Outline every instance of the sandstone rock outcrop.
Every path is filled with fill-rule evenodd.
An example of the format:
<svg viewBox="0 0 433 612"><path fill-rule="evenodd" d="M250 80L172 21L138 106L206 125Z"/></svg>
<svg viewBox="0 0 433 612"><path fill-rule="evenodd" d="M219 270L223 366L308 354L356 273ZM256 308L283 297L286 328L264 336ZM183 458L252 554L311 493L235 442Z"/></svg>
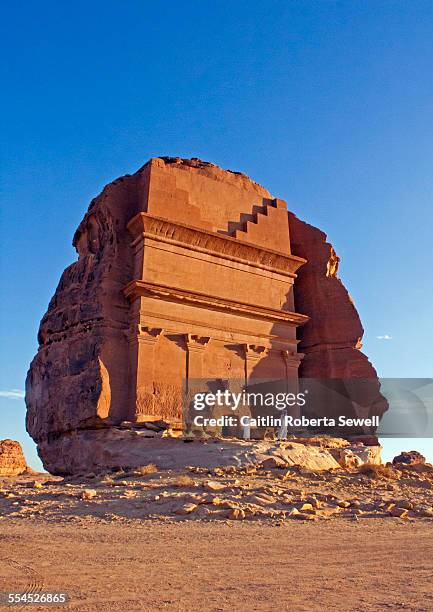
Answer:
<svg viewBox="0 0 433 612"><path fill-rule="evenodd" d="M407 465L418 465L426 463L426 458L422 454L417 451L411 450L413 451L403 451L398 455L393 458L392 463L394 465L402 464Z"/></svg>
<svg viewBox="0 0 433 612"><path fill-rule="evenodd" d="M338 377L368 378L373 382L366 406L367 414L381 397L375 371L359 349L362 330L356 310L336 274L338 259L323 233L287 213L286 204L242 174L223 170L199 159L154 158L134 174L113 181L93 200L72 241L80 258L65 270L38 331L39 350L31 365L26 382L27 430L36 442L45 467L53 473L71 473L87 462L94 465L94 451L101 467L114 461L111 451L114 431L123 421L181 420L181 387L204 377L246 383L260 379L297 381L300 363L303 377L333 378ZM116 445L115 461L123 462Z"/></svg>
<svg viewBox="0 0 433 612"><path fill-rule="evenodd" d="M320 382L322 390L318 395L321 405L310 404L308 408L314 415L331 414L330 403L334 404L336 415L339 410L339 398L343 404L349 396L358 404L358 415L383 414L387 408L387 402L380 392L380 386L375 369L361 350L364 330L352 299L341 281L337 276L339 259L333 247L327 240L326 234L317 228L308 224L289 212L290 233L293 252L305 259L306 263L299 270L295 285L295 306L298 311L308 315L309 319L306 324L298 329L299 349L304 356L300 366L300 377ZM329 400L325 402L324 383L329 387Z"/></svg>
<svg viewBox="0 0 433 612"><path fill-rule="evenodd" d="M304 354L302 366L303 377L320 378L372 378L378 375L364 354L360 351L362 338L364 331L358 314L351 298L341 281L337 276L339 260L325 233L296 217L293 213L289 212L291 244L294 252L307 260L306 264L299 270L295 288L295 302L299 311L308 314L310 320L299 332L300 343L299 348Z"/></svg>
<svg viewBox="0 0 433 612"><path fill-rule="evenodd" d="M223 466L236 466L259 465L265 468L298 466L311 471L322 471L344 467L353 468L367 462L380 464L380 447L351 446L343 451L354 460L350 463L341 461L342 454L336 454L336 450L325 445L321 446L303 444L296 442L284 442L229 440L219 440L218 444L208 443L185 444L175 439L166 439L151 435L142 431L121 430L115 426L101 430L85 430L70 436L63 436L44 449L44 460L51 465L56 465L56 471L63 473L86 473L119 468L128 469L155 462L160 469L183 469L189 466L202 467L211 469Z"/></svg>
<svg viewBox="0 0 433 612"><path fill-rule="evenodd" d="M0 440L0 476L17 476L22 474L27 471L27 466L21 446L19 442L9 439Z"/></svg>

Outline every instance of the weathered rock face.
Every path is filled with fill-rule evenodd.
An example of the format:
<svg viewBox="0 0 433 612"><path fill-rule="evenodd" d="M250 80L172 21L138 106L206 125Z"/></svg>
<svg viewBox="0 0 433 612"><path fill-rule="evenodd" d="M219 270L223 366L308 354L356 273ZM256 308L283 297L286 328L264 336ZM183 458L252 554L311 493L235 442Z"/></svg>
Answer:
<svg viewBox="0 0 433 612"><path fill-rule="evenodd" d="M21 446L19 442L8 439L0 440L0 476L17 476L22 474L27 470L27 466Z"/></svg>
<svg viewBox="0 0 433 612"><path fill-rule="evenodd" d="M326 234L296 217L293 213L289 212L291 243L293 252L306 259L306 264L299 270L295 285L295 305L297 310L309 316L309 321L302 327L298 329L299 349L304 355L300 368L300 376L309 379L330 380L329 387L332 392L338 414L338 402L335 397L345 398L350 397L363 409L363 416L374 414L383 414L387 408L387 402L379 392L380 386L376 371L365 355L360 351L364 331L358 314L350 295L337 275L339 259L332 245L328 243ZM329 417L331 413L329 405L323 406L324 395L320 394L321 406L309 406L310 410L319 416L326 413Z"/></svg>
<svg viewBox="0 0 433 612"><path fill-rule="evenodd" d="M123 464L118 452L109 451L114 438L109 432L123 421L140 422L163 418L179 421L181 382L205 377L249 382L255 379L296 379L303 354L302 374L308 377L331 378L340 377L371 378L374 386L369 406L375 402L379 388L374 369L358 349L363 332L358 315L344 287L335 275L338 260L323 233L287 213L286 205L243 174L230 172L196 159L155 158L133 175L113 181L91 204L72 241L80 258L65 270L38 331L39 350L30 367L26 383L27 429L36 442L46 469L54 473L75 472L87 464L112 465L113 461ZM130 465L125 449L123 465Z"/></svg>
<svg viewBox="0 0 433 612"><path fill-rule="evenodd" d="M326 241L326 235L320 230L298 219L294 214L289 212L292 250L307 260L306 264L299 270L295 288L296 307L311 318L299 332L300 350L305 354L302 365L303 376L313 378L376 377L376 373L365 355L360 352L362 335L364 331L354 304L343 284L337 277L339 259L330 243Z"/></svg>
<svg viewBox="0 0 433 612"><path fill-rule="evenodd" d="M118 180L107 186L98 198L92 201L88 211L75 234L73 243L79 254L79 260L64 271L56 291L41 322L38 337L40 350L32 363L26 384L27 428L37 442L54 438L62 433L93 426L109 416L114 418L121 411L124 400L121 385L116 384L117 380L126 380L128 369L127 340L124 332L128 327L128 305L121 290L131 277L132 257L130 251L130 239L125 225L136 207L138 176Z"/></svg>

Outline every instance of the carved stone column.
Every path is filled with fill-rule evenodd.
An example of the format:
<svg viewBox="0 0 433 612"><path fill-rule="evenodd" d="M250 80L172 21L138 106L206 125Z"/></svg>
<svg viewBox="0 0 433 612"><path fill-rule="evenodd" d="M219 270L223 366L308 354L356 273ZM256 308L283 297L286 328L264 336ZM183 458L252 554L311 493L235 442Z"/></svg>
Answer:
<svg viewBox="0 0 433 612"><path fill-rule="evenodd" d="M187 352L186 374L185 389L186 396L184 401L186 402L184 417L184 425L187 430L191 428L194 416L194 410L192 405L194 393L204 392L202 381L203 377L203 354L210 340L210 337L191 334L186 334L185 337Z"/></svg>
<svg viewBox="0 0 433 612"><path fill-rule="evenodd" d="M163 331L162 328L156 328L140 325L136 325L130 336L131 358L130 358L132 378L132 401L131 420L141 420L155 415L154 396L154 388L153 384L154 376L154 351L157 340Z"/></svg>
<svg viewBox="0 0 433 612"><path fill-rule="evenodd" d="M252 377L254 369L259 361L269 353L267 347L250 344L244 344L245 356L245 385L248 385L248 383Z"/></svg>
<svg viewBox="0 0 433 612"><path fill-rule="evenodd" d="M304 355L295 351L286 350L282 350L281 355L285 363L286 373L286 377L288 380L297 379L298 375L299 366L301 362Z"/></svg>
<svg viewBox="0 0 433 612"><path fill-rule="evenodd" d="M296 395L299 391L298 369L303 356L303 354L288 350L282 350L281 355L285 363L287 387L286 388L287 393L292 393ZM287 413L295 418L301 417L301 408L296 405L289 408Z"/></svg>
<svg viewBox="0 0 433 612"><path fill-rule="evenodd" d="M187 388L189 385L189 381L195 379L199 379L203 378L203 353L210 340L210 337L201 336L192 334L186 334L187 358L187 370L186 374L187 384Z"/></svg>

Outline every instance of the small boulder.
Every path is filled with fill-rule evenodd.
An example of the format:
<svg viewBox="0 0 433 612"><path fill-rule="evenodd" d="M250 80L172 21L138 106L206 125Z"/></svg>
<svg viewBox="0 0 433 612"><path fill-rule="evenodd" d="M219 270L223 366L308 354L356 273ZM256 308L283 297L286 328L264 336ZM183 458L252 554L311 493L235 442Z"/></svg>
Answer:
<svg viewBox="0 0 433 612"><path fill-rule="evenodd" d="M234 508L230 509L227 515L228 518L234 520L241 520L245 519L246 515L244 510L240 508Z"/></svg>
<svg viewBox="0 0 433 612"><path fill-rule="evenodd" d="M175 510L176 514L184 515L189 514L198 508L198 505L191 502L184 504Z"/></svg>
<svg viewBox="0 0 433 612"><path fill-rule="evenodd" d="M413 509L413 504L408 500L402 499L398 499L400 500L393 500L393 504L398 508L401 508L409 510Z"/></svg>
<svg viewBox="0 0 433 612"><path fill-rule="evenodd" d="M433 507L420 507L416 508L418 514L425 517L433 518Z"/></svg>
<svg viewBox="0 0 433 612"><path fill-rule="evenodd" d="M216 481L212 481L210 480L205 482L203 486L208 489L212 491L217 491L224 490L227 486L222 483L220 483Z"/></svg>
<svg viewBox="0 0 433 612"><path fill-rule="evenodd" d="M181 515L187 515L193 512L198 506L197 504L191 503L187 503L175 510L176 514Z"/></svg>
<svg viewBox="0 0 433 612"><path fill-rule="evenodd" d="M277 468L283 469L287 467L287 462L283 459L277 456L273 455L271 456L266 457L260 462L260 466L264 469L268 469Z"/></svg>
<svg viewBox="0 0 433 612"><path fill-rule="evenodd" d="M259 494L261 495L253 495L250 500L254 503L267 505L276 503L276 498L270 496L263 493Z"/></svg>
<svg viewBox="0 0 433 612"><path fill-rule="evenodd" d="M315 513L315 509L313 507L311 503L304 503L299 510L301 511L299 512L304 512L306 513L313 514Z"/></svg>
<svg viewBox="0 0 433 612"><path fill-rule="evenodd" d="M295 507L293 507L287 514L288 517L293 517L299 514L300 513L298 509Z"/></svg>
<svg viewBox="0 0 433 612"><path fill-rule="evenodd" d="M405 451L394 457L392 461L392 465L401 464L410 465L425 464L426 459L420 452L413 450L407 452Z"/></svg>
<svg viewBox="0 0 433 612"><path fill-rule="evenodd" d="M305 512L299 512L296 514L291 514L292 517L301 520L314 520L317 518L314 514Z"/></svg>
<svg viewBox="0 0 433 612"><path fill-rule="evenodd" d="M313 497L307 497L306 502L310 504L311 504L314 509L317 509L321 507L321 503L317 498Z"/></svg>
<svg viewBox="0 0 433 612"><path fill-rule="evenodd" d="M338 500L336 505L343 509L348 508L351 506L351 503L345 500Z"/></svg>
<svg viewBox="0 0 433 612"><path fill-rule="evenodd" d="M19 442L9 439L0 440L0 476L17 476L22 474L27 471L27 466L21 446Z"/></svg>
<svg viewBox="0 0 433 612"><path fill-rule="evenodd" d="M363 463L361 459L350 449L345 449L337 448L330 451L333 457L334 457L341 467L348 469L359 467Z"/></svg>
<svg viewBox="0 0 433 612"><path fill-rule="evenodd" d="M136 491L132 490L125 490L122 496L122 498L132 498L136 496Z"/></svg>
<svg viewBox="0 0 433 612"><path fill-rule="evenodd" d="M87 500L94 499L97 495L97 494L96 490L90 489L86 489L82 492L81 497L83 500Z"/></svg>
<svg viewBox="0 0 433 612"><path fill-rule="evenodd" d="M216 497L212 499L212 505L219 506L225 508L229 508L231 509L237 507L237 502L229 500L230 499L223 499Z"/></svg>
<svg viewBox="0 0 433 612"><path fill-rule="evenodd" d="M408 510L404 508L400 508L396 506L394 506L389 509L390 516L401 518L406 518L408 514Z"/></svg>

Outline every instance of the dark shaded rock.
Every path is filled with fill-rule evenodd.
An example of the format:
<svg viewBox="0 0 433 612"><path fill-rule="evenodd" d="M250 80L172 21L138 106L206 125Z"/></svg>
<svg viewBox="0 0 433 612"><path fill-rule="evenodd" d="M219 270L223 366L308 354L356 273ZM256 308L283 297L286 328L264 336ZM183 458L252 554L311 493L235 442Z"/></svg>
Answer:
<svg viewBox="0 0 433 612"><path fill-rule="evenodd" d="M394 465L400 464L411 465L425 464L426 459L420 452L413 450L411 451L404 451L398 455L393 458L392 463Z"/></svg>

